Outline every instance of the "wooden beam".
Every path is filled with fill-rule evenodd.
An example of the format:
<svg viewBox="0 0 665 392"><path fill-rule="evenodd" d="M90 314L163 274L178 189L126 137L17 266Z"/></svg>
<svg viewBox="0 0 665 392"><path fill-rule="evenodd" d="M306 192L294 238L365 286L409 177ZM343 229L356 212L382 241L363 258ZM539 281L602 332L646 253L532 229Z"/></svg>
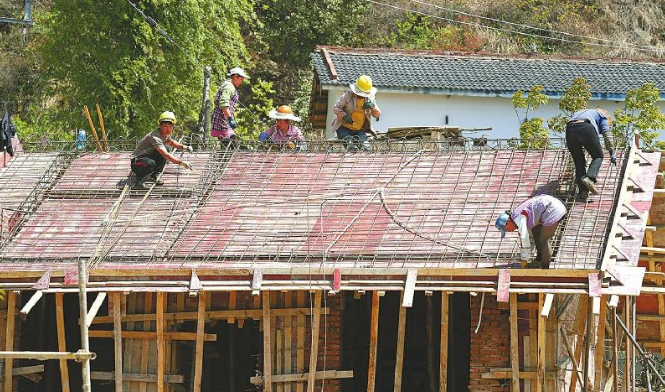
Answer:
<svg viewBox="0 0 665 392"><path fill-rule="evenodd" d="M193 392L201 392L203 365L204 338L205 326L205 320L206 292L200 292L198 298L198 311L199 317L197 321L196 343L195 352L194 389L193 387Z"/></svg>
<svg viewBox="0 0 665 392"><path fill-rule="evenodd" d="M197 341L196 332L163 332L163 339L166 341ZM135 339L154 340L158 338L157 332L145 331L122 331L121 335L123 339ZM113 331L93 330L89 331L89 338L113 338ZM204 341L217 341L217 334L204 334Z"/></svg>
<svg viewBox="0 0 665 392"><path fill-rule="evenodd" d="M511 388L512 392L520 392L520 386L519 379L520 375L519 366L519 335L517 313L517 294L512 293L509 295L510 309L510 358L512 378L512 386Z"/></svg>
<svg viewBox="0 0 665 392"><path fill-rule="evenodd" d="M372 303L370 325L369 359L368 368L368 375L367 392L374 392L375 388L375 383L377 359L378 341L379 312L380 300L379 291L372 291Z"/></svg>
<svg viewBox="0 0 665 392"><path fill-rule="evenodd" d="M14 335L16 298L17 294L13 290L6 293L7 303L7 320L5 342L5 349L8 351L12 351L14 347ZM9 358L5 360L4 373L4 392L13 392L13 360Z"/></svg>
<svg viewBox="0 0 665 392"><path fill-rule="evenodd" d="M353 371L351 370L344 371L336 370L329 370L327 371L317 371L315 374L315 380L339 379L346 378L353 378ZM275 383L302 382L308 380L309 376L309 373L299 373L295 374L272 375L272 382ZM250 382L254 385L260 385L264 384L264 376L254 376L250 378Z"/></svg>
<svg viewBox="0 0 665 392"><path fill-rule="evenodd" d="M449 295L443 291L441 294L441 301L440 338L440 365L439 374L440 372L439 392L447 392L447 378L449 349L448 345L449 335Z"/></svg>
<svg viewBox="0 0 665 392"><path fill-rule="evenodd" d="M312 328L311 335L312 337L310 353L309 372L307 387L307 392L314 392L315 383L316 367L318 356L318 349L320 329L321 309L322 291L316 290L314 297L314 313L312 319Z"/></svg>
<svg viewBox="0 0 665 392"><path fill-rule="evenodd" d="M156 323L157 341L157 392L164 392L165 390L164 380L165 372L165 354L164 321L163 317L165 305L165 300L166 294L158 291L156 299L156 309L157 319Z"/></svg>
<svg viewBox="0 0 665 392"><path fill-rule="evenodd" d="M409 269L407 273L404 290L402 298L402 307L412 307L413 301L414 292L417 279L417 269Z"/></svg>
<svg viewBox="0 0 665 392"><path fill-rule="evenodd" d="M261 269L254 269L253 272L252 281L251 285L252 295L259 295L262 284L263 277L263 273Z"/></svg>
<svg viewBox="0 0 665 392"><path fill-rule="evenodd" d="M406 315L407 309L404 305L406 291L401 293L402 299L402 306L399 307L396 353L395 365L394 384L394 392L402 392L402 373L404 361L404 347L405 341L406 319Z"/></svg>
<svg viewBox="0 0 665 392"><path fill-rule="evenodd" d="M497 293L497 301L502 303L509 302L510 298L510 292L509 294L510 286L510 271L506 269L501 269L498 276Z"/></svg>
<svg viewBox="0 0 665 392"><path fill-rule="evenodd" d="M96 298L87 314L85 322L88 328L89 328L97 314L103 302L106 297L106 292L100 292L102 293L98 293Z"/></svg>
<svg viewBox="0 0 665 392"><path fill-rule="evenodd" d="M121 377L126 381L148 383L146 382L156 383L158 378L156 374L141 374L123 373ZM100 380L106 380L111 381L115 380L116 374L114 372L93 371L91 374L91 379ZM162 381L171 384L182 384L184 381L184 375L165 375Z"/></svg>
<svg viewBox="0 0 665 392"><path fill-rule="evenodd" d="M56 318L58 349L61 352L67 352L65 330L63 298L64 294L60 293L56 293L55 296ZM60 359L59 362L62 392L70 392L67 359Z"/></svg>
<svg viewBox="0 0 665 392"><path fill-rule="evenodd" d="M33 366L29 366L17 368L15 366L13 369L13 376L25 376L29 379L33 381L38 382L33 378L26 376L34 375L38 373L44 373L44 365L35 365ZM0 382L2 382L4 376L0 373ZM41 376L38 377L41 379Z"/></svg>
<svg viewBox="0 0 665 392"><path fill-rule="evenodd" d="M553 303L554 295L550 293L549 293L545 295L545 298L543 306L541 310L540 316L543 317L548 317Z"/></svg>
<svg viewBox="0 0 665 392"><path fill-rule="evenodd" d="M114 368L115 392L123 392L122 343L122 339L121 308L121 293L113 293L110 298L113 305L113 309L114 327L113 331L114 347Z"/></svg>
<svg viewBox="0 0 665 392"><path fill-rule="evenodd" d="M272 392L272 347L271 338L272 330L270 296L270 292L265 290L262 294L262 300L263 344L263 373L265 376L263 391L268 392ZM255 277L258 275L255 269Z"/></svg>
<svg viewBox="0 0 665 392"><path fill-rule="evenodd" d="M226 319L236 318L243 319L252 319L259 320L262 316L262 309L246 309L244 310L229 310L205 311L205 320ZM275 317L298 316L302 315L307 316L311 315L311 310L308 308L301 307L289 309L271 309L271 315ZM177 312L173 313L164 313L164 321L174 321L179 322L189 320L197 320L198 312ZM125 314L120 321L125 322L150 321L156 320L156 316L153 312L149 314ZM100 316L93 319L93 324L106 324L114 322L112 316ZM322 309L323 314L329 314L329 308Z"/></svg>
<svg viewBox="0 0 665 392"><path fill-rule="evenodd" d="M512 379L513 376L511 368L490 368L489 372L481 373L481 379ZM526 380L537 381L537 372L533 371L520 371L519 378L521 380ZM556 372L546 372L546 379L556 379Z"/></svg>
<svg viewBox="0 0 665 392"><path fill-rule="evenodd" d="M30 311L37 303L42 297L43 295L43 291L39 290L34 292L34 293L30 299L23 307L19 312L21 316L26 317Z"/></svg>
<svg viewBox="0 0 665 392"><path fill-rule="evenodd" d="M538 379L536 385L536 392L544 392L545 388L546 345L546 337L545 318L538 316L538 360L537 369ZM542 314L544 302L544 293L538 294L539 302L539 314Z"/></svg>

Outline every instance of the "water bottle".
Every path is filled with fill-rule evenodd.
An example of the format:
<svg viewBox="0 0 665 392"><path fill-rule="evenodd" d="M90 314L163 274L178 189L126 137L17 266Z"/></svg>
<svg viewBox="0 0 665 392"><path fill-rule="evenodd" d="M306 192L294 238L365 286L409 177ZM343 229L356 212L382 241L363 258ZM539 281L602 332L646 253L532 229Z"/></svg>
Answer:
<svg viewBox="0 0 665 392"><path fill-rule="evenodd" d="M86 142L87 138L85 130L81 129L79 129L77 135L76 142L76 146L78 150L83 150L85 147Z"/></svg>

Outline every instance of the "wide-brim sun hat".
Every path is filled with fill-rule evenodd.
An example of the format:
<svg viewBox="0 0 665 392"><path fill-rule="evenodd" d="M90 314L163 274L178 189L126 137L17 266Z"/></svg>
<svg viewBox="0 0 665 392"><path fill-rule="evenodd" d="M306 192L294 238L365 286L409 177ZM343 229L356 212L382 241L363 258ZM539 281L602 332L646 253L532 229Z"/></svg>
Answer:
<svg viewBox="0 0 665 392"><path fill-rule="evenodd" d="M294 115L291 107L287 105L279 106L275 111L275 109L271 110L268 115L271 119L282 120L301 121L301 118Z"/></svg>
<svg viewBox="0 0 665 392"><path fill-rule="evenodd" d="M510 218L508 214L504 212L500 214L496 221L495 226L495 227L501 231L501 238L505 237L506 230L506 226Z"/></svg>
<svg viewBox="0 0 665 392"><path fill-rule="evenodd" d="M372 81L370 77L366 75L361 75L356 81L356 82L349 85L353 93L359 96L365 97L369 97L376 94L377 90L376 88L372 86Z"/></svg>
<svg viewBox="0 0 665 392"><path fill-rule="evenodd" d="M249 75L247 75L243 69L239 67L235 67L230 70L227 75L229 77L233 75L237 75L247 79L250 79Z"/></svg>

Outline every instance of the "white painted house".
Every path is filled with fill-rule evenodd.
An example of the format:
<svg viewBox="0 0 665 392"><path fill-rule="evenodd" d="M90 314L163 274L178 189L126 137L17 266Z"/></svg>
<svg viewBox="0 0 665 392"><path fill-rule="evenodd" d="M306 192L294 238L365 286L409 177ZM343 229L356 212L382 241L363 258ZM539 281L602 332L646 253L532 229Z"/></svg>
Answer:
<svg viewBox="0 0 665 392"><path fill-rule="evenodd" d="M584 77L592 88L591 107L602 107L610 111L622 108L626 93L632 88L651 82L661 91L661 99L665 97L665 64L601 59L588 59L517 55L454 54L376 49L359 49L320 46L311 56L315 72L315 79L309 117L315 129L325 129L327 139L336 137L330 126L333 118L332 109L337 99L362 74L369 75L378 91L376 100L382 110L382 116L374 127L385 132L389 127L454 125L464 128L480 128L491 127L492 131L482 131L490 140L518 137L520 123L511 102L512 95L519 89L527 91L536 85L542 85L550 100L548 105L529 113L529 118L540 117L546 120L562 112L557 108L560 99L576 77ZM520 117L524 119L524 112L520 109Z"/></svg>

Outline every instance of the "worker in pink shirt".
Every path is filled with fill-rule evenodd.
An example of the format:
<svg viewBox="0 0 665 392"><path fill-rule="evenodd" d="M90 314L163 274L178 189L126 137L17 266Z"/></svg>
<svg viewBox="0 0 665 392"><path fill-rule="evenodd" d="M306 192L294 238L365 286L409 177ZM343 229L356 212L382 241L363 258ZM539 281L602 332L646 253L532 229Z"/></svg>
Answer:
<svg viewBox="0 0 665 392"><path fill-rule="evenodd" d="M259 141L272 143L288 149L297 149L302 150L306 148L304 136L299 128L291 123L291 121L297 122L301 121L300 117L295 116L290 106L283 105L274 110L269 111L269 117L276 120L274 125L259 135Z"/></svg>
<svg viewBox="0 0 665 392"><path fill-rule="evenodd" d="M567 211L564 205L559 199L549 195L539 195L528 199L512 210L499 215L494 226L501 231L501 237L504 238L506 230L510 232L517 230L521 241L521 253L522 267L525 268L531 257L531 245L528 231L532 232L537 252L537 258L541 263L541 268L548 269L552 256L552 249L549 241L555 234L558 226Z"/></svg>

